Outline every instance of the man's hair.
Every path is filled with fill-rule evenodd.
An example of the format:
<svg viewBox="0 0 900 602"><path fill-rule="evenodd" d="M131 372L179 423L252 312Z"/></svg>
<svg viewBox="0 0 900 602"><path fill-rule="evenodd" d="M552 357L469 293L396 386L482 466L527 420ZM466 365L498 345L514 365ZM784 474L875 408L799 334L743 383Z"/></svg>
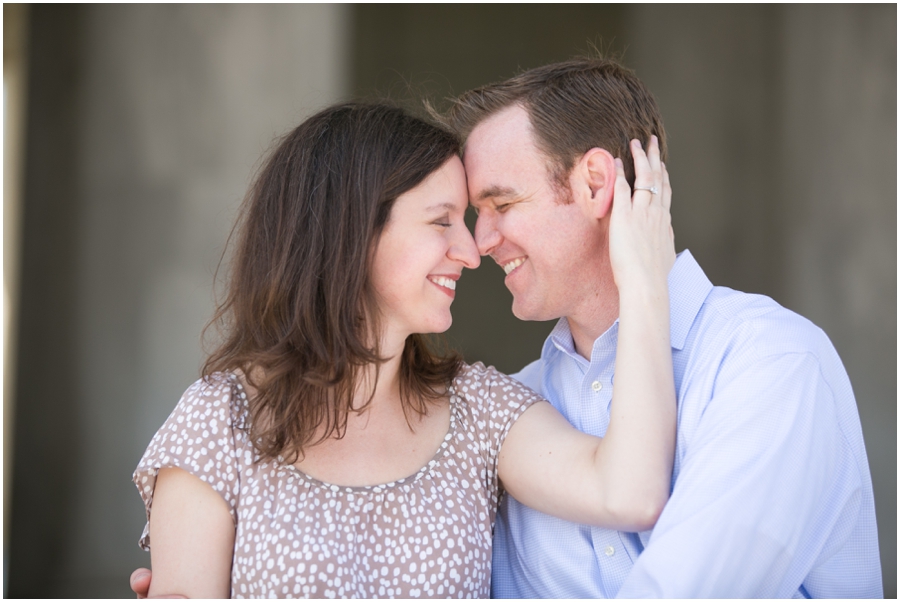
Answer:
<svg viewBox="0 0 900 602"><path fill-rule="evenodd" d="M349 411L362 409L352 404L365 367L382 363L378 346L380 323L377 299L369 278L375 248L397 198L415 187L459 153L460 143L454 134L385 104L347 103L328 108L306 120L283 138L262 166L243 206L227 295L211 322L224 330L224 340L202 367L204 378L221 371L240 370L258 393L249 399L251 440L263 458L284 456L294 462L306 446L333 435L344 436ZM401 357L400 390L404 413L427 414L428 404L439 399L462 365L458 354L442 355L432 351L424 335L409 335Z"/></svg>
<svg viewBox="0 0 900 602"><path fill-rule="evenodd" d="M593 147L601 148L622 159L629 184L634 186L634 168L629 147L630 140L637 138L647 148L651 134L658 136L662 160L667 160L666 137L660 112L651 93L632 71L612 60L603 58L581 57L532 69L504 81L483 86L465 93L454 99L443 121L465 140L477 125L497 112L517 104L528 112L538 148L550 159L549 168L557 186L568 190L568 176L577 159Z"/></svg>

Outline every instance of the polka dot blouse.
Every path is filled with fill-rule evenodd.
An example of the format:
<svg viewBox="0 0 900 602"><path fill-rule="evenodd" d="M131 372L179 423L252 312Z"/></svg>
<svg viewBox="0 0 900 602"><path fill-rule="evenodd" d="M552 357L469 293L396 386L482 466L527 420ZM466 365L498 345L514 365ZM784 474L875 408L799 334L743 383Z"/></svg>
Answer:
<svg viewBox="0 0 900 602"><path fill-rule="evenodd" d="M157 471L163 467L180 467L210 484L227 502L236 527L231 583L231 597L400 597L489 597L493 527L499 496L497 470L499 449L513 422L540 396L492 368L477 364L465 367L450 386L451 417L449 431L431 461L411 476L387 484L355 487L331 485L312 478L292 466L276 461L260 461L248 438L247 396L235 375L220 373L192 385L152 440L132 477L143 498L149 520ZM139 542L143 549L150 550L149 522Z"/></svg>

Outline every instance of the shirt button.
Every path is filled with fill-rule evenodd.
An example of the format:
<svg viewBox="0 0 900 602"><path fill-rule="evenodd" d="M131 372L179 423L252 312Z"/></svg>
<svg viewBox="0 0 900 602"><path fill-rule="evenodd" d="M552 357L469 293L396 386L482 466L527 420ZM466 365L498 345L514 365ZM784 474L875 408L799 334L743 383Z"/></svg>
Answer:
<svg viewBox="0 0 900 602"><path fill-rule="evenodd" d="M591 386L594 392L599 392L601 391L603 387L602 383L598 380L593 382Z"/></svg>
<svg viewBox="0 0 900 602"><path fill-rule="evenodd" d="M605 548L605 553L608 557L612 557L615 553L615 551L614 547L610 545Z"/></svg>

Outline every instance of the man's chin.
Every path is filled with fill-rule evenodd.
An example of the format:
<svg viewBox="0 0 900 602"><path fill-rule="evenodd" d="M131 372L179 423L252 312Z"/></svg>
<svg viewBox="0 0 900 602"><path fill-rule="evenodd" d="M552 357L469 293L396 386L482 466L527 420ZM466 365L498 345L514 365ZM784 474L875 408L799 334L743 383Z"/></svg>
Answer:
<svg viewBox="0 0 900 602"><path fill-rule="evenodd" d="M520 303L517 304L514 299L512 306L512 314L518 319L522 321L549 321L557 318L558 316L549 315L547 312L543 312L535 308L530 308Z"/></svg>

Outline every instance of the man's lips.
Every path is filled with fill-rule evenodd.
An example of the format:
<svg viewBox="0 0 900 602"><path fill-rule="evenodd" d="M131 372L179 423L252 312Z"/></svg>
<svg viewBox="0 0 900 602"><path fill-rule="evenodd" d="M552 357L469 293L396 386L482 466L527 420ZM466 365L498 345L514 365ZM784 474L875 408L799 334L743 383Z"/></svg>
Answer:
<svg viewBox="0 0 900 602"><path fill-rule="evenodd" d="M500 264L506 275L508 275L517 268L524 263L528 256L522 256Z"/></svg>

